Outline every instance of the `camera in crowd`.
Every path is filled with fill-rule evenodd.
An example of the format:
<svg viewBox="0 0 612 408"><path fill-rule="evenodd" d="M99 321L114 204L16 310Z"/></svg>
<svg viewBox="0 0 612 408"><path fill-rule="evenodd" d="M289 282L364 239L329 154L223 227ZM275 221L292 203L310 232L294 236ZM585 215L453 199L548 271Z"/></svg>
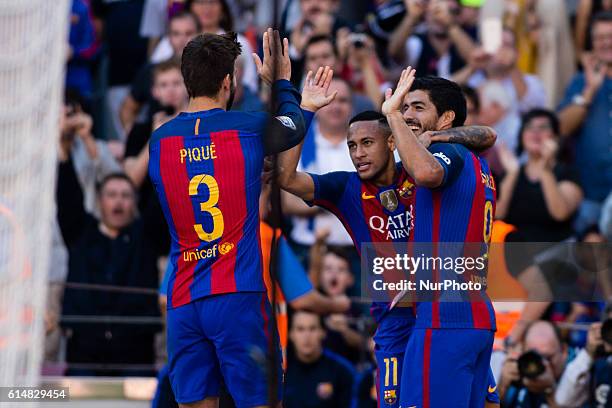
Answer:
<svg viewBox="0 0 612 408"><path fill-rule="evenodd" d="M535 379L545 372L544 358L536 351L531 350L522 354L517 360L519 373L522 378Z"/></svg>

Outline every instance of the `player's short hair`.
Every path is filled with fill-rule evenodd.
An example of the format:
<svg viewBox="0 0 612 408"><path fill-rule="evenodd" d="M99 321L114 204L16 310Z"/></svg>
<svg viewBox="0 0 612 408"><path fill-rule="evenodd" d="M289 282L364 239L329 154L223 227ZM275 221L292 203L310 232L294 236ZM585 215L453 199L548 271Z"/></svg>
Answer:
<svg viewBox="0 0 612 408"><path fill-rule="evenodd" d="M452 81L437 77L427 76L415 79L410 91L422 90L428 93L430 99L436 108L439 117L446 111L452 111L456 114L452 124L453 127L463 126L467 115L467 109L465 97L459 85Z"/></svg>
<svg viewBox="0 0 612 408"><path fill-rule="evenodd" d="M226 0L218 0L221 6L222 10L222 14L221 19L219 25L225 32L233 31L233 16L229 4ZM185 5L185 10L192 11L192 6L195 0L186 0Z"/></svg>
<svg viewBox="0 0 612 408"><path fill-rule="evenodd" d="M173 21L175 21L185 19L191 19L195 25L196 29L197 32L201 31L201 25L197 17L191 12L187 10L183 10L179 12L172 15L169 19L168 24L168 28L170 27Z"/></svg>
<svg viewBox="0 0 612 408"><path fill-rule="evenodd" d="M154 84L157 79L159 75L168 71L175 69L181 72L181 63L179 59L175 58L170 59L166 60L154 65L151 75L151 83Z"/></svg>
<svg viewBox="0 0 612 408"><path fill-rule="evenodd" d="M114 172L107 175L100 180L96 185L96 190L99 195L109 181L116 180L122 180L127 182L130 186L136 198L137 193L137 189L135 185L131 179L125 173L119 172Z"/></svg>
<svg viewBox="0 0 612 408"><path fill-rule="evenodd" d="M237 33L229 32L221 35L205 33L197 36L188 43L184 49L182 56L181 69L187 91L191 98L204 96L213 98L217 95L227 74L233 79L235 62L237 58L241 53L241 46L237 39Z"/></svg>
<svg viewBox="0 0 612 408"><path fill-rule="evenodd" d="M370 111L364 111L352 117L349 122L349 126L354 123L368 121L376 121L385 136L387 137L391 135L391 129L386 118L382 113L375 111L368 110Z"/></svg>
<svg viewBox="0 0 612 408"><path fill-rule="evenodd" d="M311 45L322 42L327 42L331 44L333 52L336 57L338 56L338 51L334 40L331 36L323 34L318 34L309 38L304 48L304 55L306 55L308 50Z"/></svg>

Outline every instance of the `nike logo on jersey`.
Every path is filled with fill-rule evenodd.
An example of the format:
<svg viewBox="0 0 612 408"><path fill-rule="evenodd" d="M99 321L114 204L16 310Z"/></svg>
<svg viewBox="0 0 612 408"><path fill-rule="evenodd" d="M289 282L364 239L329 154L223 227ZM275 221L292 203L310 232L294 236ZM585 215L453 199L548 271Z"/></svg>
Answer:
<svg viewBox="0 0 612 408"><path fill-rule="evenodd" d="M497 387L497 385L493 387L492 386L488 386L488 393L494 393L496 391Z"/></svg>
<svg viewBox="0 0 612 408"><path fill-rule="evenodd" d="M376 198L376 196L372 195L368 195L367 193L363 192L362 195L362 199L366 200Z"/></svg>

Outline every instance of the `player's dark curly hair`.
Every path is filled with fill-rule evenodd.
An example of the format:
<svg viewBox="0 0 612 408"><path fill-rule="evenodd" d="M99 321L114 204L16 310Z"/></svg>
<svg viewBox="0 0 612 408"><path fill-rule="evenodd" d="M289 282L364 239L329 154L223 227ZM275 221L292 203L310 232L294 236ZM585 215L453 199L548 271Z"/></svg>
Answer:
<svg viewBox="0 0 612 408"><path fill-rule="evenodd" d="M463 126L467 115L467 109L465 97L459 85L454 82L438 77L428 76L426 77L416 78L410 90L411 91L422 90L427 92L436 109L438 116L440 116L447 111L452 111L456 114L452 124L453 127Z"/></svg>
<svg viewBox="0 0 612 408"><path fill-rule="evenodd" d="M218 94L224 79L228 74L233 80L235 61L241 53L241 46L237 39L236 33L230 32L222 35L210 34L201 34L190 41L184 49L181 62L181 70L187 91L191 98L203 96L214 97Z"/></svg>

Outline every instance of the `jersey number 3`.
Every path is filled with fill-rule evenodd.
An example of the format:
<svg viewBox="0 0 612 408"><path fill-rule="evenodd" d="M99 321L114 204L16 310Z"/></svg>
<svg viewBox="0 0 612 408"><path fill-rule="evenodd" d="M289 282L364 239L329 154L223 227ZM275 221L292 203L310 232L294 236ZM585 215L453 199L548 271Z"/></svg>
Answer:
<svg viewBox="0 0 612 408"><path fill-rule="evenodd" d="M198 192L199 186L203 184L208 188L209 194L208 200L200 203L200 210L211 215L213 223L213 230L210 232L206 232L201 224L195 224L194 228L200 240L208 242L218 239L222 236L224 229L224 222L222 213L217 206L219 198L219 189L218 184L214 177L206 174L195 175L190 181L189 186L189 196L197 196Z"/></svg>

